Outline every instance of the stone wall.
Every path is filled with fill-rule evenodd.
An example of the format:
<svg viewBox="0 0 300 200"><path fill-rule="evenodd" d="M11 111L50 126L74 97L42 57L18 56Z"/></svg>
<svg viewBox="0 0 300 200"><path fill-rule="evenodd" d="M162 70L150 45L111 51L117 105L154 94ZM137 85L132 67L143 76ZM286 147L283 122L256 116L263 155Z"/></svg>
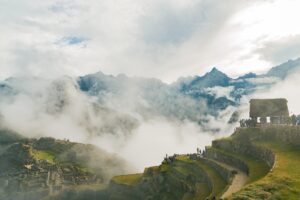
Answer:
<svg viewBox="0 0 300 200"><path fill-rule="evenodd" d="M212 147L230 152L246 155L249 155L262 160L267 163L270 168L272 167L275 161L275 154L269 149L252 143L251 140L247 139L248 140L243 139L233 140L235 139L229 140L231 139L227 139L223 140L217 140L213 141L212 146Z"/></svg>
<svg viewBox="0 0 300 200"><path fill-rule="evenodd" d="M210 147L206 147L204 154L204 157L218 161L229 165L234 166L247 174L249 174L249 169L246 163L239 159L230 155L224 153L215 148Z"/></svg>
<svg viewBox="0 0 300 200"><path fill-rule="evenodd" d="M276 142L285 143L289 145L300 145L300 126L280 125L265 125L265 126L253 128L237 128L234 134L229 138L216 140L212 142L212 147L226 151L236 153L253 156L266 162L271 169L274 164L275 160L275 154L269 149L259 145L254 144L255 141L260 142L266 142L271 141Z"/></svg>
<svg viewBox="0 0 300 200"><path fill-rule="evenodd" d="M257 128L239 128L237 129L235 134L238 135L244 135L251 139L251 140L266 141L276 141L294 145L300 145L300 126L282 125L268 125Z"/></svg>
<svg viewBox="0 0 300 200"><path fill-rule="evenodd" d="M230 183L233 177L233 175L232 171L231 171L217 163L209 159L203 158L199 158L201 161L208 165L220 174L224 180L228 183Z"/></svg>

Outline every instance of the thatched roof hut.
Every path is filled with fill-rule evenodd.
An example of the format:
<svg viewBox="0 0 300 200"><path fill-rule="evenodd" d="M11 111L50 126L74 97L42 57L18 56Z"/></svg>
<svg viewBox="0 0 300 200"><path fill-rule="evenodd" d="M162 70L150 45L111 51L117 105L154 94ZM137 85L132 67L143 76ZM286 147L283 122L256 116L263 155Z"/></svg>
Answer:
<svg viewBox="0 0 300 200"><path fill-rule="evenodd" d="M250 116L251 118L264 117L287 117L289 116L289 112L287 104L287 100L283 98L280 98L276 99L251 99L250 102Z"/></svg>

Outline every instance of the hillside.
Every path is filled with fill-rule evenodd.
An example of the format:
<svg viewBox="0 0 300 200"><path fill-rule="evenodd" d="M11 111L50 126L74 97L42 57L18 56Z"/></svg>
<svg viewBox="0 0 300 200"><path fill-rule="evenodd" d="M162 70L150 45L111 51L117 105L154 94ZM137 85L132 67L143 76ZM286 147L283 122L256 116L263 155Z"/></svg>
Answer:
<svg viewBox="0 0 300 200"><path fill-rule="evenodd" d="M95 146L71 142L67 140L58 140L51 138L45 138L35 139L25 138L18 134L7 130L0 130L0 195L0 199L31 199L31 200L44 198L50 195L54 195L66 189L73 188L77 190L87 188L100 188L107 184L107 183L112 176L117 174L126 173L126 164L123 160L100 149Z"/></svg>
<svg viewBox="0 0 300 200"><path fill-rule="evenodd" d="M140 174L121 175L113 177L107 186L107 182L113 174L124 174L124 164L121 160L90 145L75 143L64 140L56 140L52 138L29 139L21 136L16 133L4 130L0 130L1 161L0 165L1 169L0 182L2 186L0 199L73 199L134 200L146 199L151 200L196 200L217 198L237 200L250 199L297 199L300 194L300 171L298 167L300 163L299 157L300 149L300 127L284 125L267 125L262 127L250 128L239 128L229 137L216 140L202 152L180 155L175 154L164 159L161 165L147 168Z"/></svg>
<svg viewBox="0 0 300 200"><path fill-rule="evenodd" d="M232 199L280 199L299 199L300 193L300 171L299 167L300 159L300 129L298 126L290 127L283 127L269 127L264 129L244 130L243 134L255 141L256 144L263 148L269 149L274 153L275 159L274 165L270 173L262 179L252 184L248 185L239 192L233 195Z"/></svg>
<svg viewBox="0 0 300 200"><path fill-rule="evenodd" d="M296 166L299 166L300 140L300 127L296 126L272 125L258 128L238 128L230 137L216 140L212 142L212 146L206 147L206 150L200 154L176 155L166 158L160 166L146 168L142 174L136 174L117 176L111 179L110 184L107 189L95 191L91 193L70 192L61 196L56 199L68 199L69 195L74 199L80 199L83 194L90 199L96 199L100 196L104 199L117 200L160 199L171 200L180 199L184 200L195 199L210 199L217 198L237 200L248 199L298 199L300 192L300 169Z"/></svg>

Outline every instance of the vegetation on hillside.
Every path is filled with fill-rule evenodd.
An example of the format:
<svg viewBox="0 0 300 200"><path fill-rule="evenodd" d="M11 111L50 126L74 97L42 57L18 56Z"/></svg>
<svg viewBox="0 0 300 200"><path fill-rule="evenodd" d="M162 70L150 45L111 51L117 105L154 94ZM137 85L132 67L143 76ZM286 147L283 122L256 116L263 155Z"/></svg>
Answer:
<svg viewBox="0 0 300 200"><path fill-rule="evenodd" d="M300 195L300 158L300 128L293 126L265 126L258 128L238 128L232 136L213 141L212 146L206 148L205 152L201 154L175 155L165 159L161 165L147 168L140 174L119 175L112 178L107 188L102 184L80 184L68 187L62 192L47 197L46 199L72 199L77 200L85 198L91 199L116 200L137 200L141 199L156 200L184 200L221 198L224 193L228 190L238 170L245 173L248 177L241 190L226 197L226 199L239 200L253 199L258 200L277 199L297 199ZM0 143L5 150L0 156L2 161L0 164L3 169L33 170L40 162L40 166L61 166L63 170L74 170L79 174L86 176L90 174L100 175L106 173L109 168L96 168L103 160L95 157L95 152L102 152L89 145L85 145L62 140L56 140L51 138L31 139L26 139L16 134L11 136L6 132L0 132ZM119 162L111 157L104 161L112 166L118 166ZM89 163L91 160L100 162ZM11 187L7 189L14 190Z"/></svg>
<svg viewBox="0 0 300 200"><path fill-rule="evenodd" d="M276 155L276 162L273 170L264 178L246 187L241 191L233 195L232 199L236 200L249 199L283 199L295 200L299 198L300 194L300 168L297 166L300 166L300 146L295 146L287 144L275 142L270 142L266 141L259 144L264 146L273 150Z"/></svg>
<svg viewBox="0 0 300 200"><path fill-rule="evenodd" d="M53 138L43 138L37 139L25 138L14 132L7 130L0 130L0 186L0 199L29 199L33 200L54 195L66 189L74 189L79 191L89 189L101 188L108 183L112 176L118 174L126 173L127 165L123 160L92 145L83 144L71 142L67 140L57 140Z"/></svg>
<svg viewBox="0 0 300 200"><path fill-rule="evenodd" d="M252 199L258 200L271 199L297 199L300 194L300 171L297 167L300 163L299 155L300 151L300 129L292 126L267 126L259 128L239 128L233 135L229 137L213 141L212 146L207 148L203 156L199 158L195 154L185 155L177 155L175 161L168 163L164 163L158 166L145 169L144 174L126 175L120 176L113 178L109 187L105 189L106 199L116 200L139 199L143 198L152 199L212 199L215 197L219 198L229 187L233 179L226 179L219 169L220 166L226 166L231 165L249 175L247 181L242 189L238 192L233 194L225 199L241 200ZM184 187L174 184L176 181L186 186ZM207 163L215 161L214 165ZM232 171L232 177L236 173Z"/></svg>

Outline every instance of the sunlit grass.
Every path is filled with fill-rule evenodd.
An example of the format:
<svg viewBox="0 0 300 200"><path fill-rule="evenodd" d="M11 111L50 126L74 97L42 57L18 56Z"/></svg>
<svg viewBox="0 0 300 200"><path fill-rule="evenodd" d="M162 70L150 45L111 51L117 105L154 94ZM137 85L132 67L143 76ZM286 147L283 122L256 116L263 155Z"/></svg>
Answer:
<svg viewBox="0 0 300 200"><path fill-rule="evenodd" d="M222 178L220 174L210 166L207 165L207 164L197 161L196 164L200 166L203 170L205 170L209 177L212 182L213 186L212 191L210 197L217 196L219 196L218 197L222 195L224 191L227 186L227 185L226 181Z"/></svg>
<svg viewBox="0 0 300 200"><path fill-rule="evenodd" d="M248 166L249 170L249 176L248 183L251 183L265 176L269 171L269 167L266 162L263 161L252 156L237 153L221 150L223 149L215 149L228 156L234 157L242 161Z"/></svg>
<svg viewBox="0 0 300 200"><path fill-rule="evenodd" d="M260 180L255 183L250 185L241 191L237 194L233 196L233 199L249 198L260 199L265 199L269 198L276 199L284 199L295 200L299 199L300 193L300 147L296 147L291 145L276 143L266 142L264 143L259 143L262 145L273 150L276 155L276 162L273 171L269 173L266 177Z"/></svg>
<svg viewBox="0 0 300 200"><path fill-rule="evenodd" d="M129 186L136 185L140 180L143 174L128 174L130 175L126 175L116 176L112 178L112 181L118 184L129 185Z"/></svg>
<svg viewBox="0 0 300 200"><path fill-rule="evenodd" d="M44 160L52 164L56 163L55 162L55 156L51 153L46 151L36 150L32 150L31 153L32 151L32 156L36 158L38 160Z"/></svg>

